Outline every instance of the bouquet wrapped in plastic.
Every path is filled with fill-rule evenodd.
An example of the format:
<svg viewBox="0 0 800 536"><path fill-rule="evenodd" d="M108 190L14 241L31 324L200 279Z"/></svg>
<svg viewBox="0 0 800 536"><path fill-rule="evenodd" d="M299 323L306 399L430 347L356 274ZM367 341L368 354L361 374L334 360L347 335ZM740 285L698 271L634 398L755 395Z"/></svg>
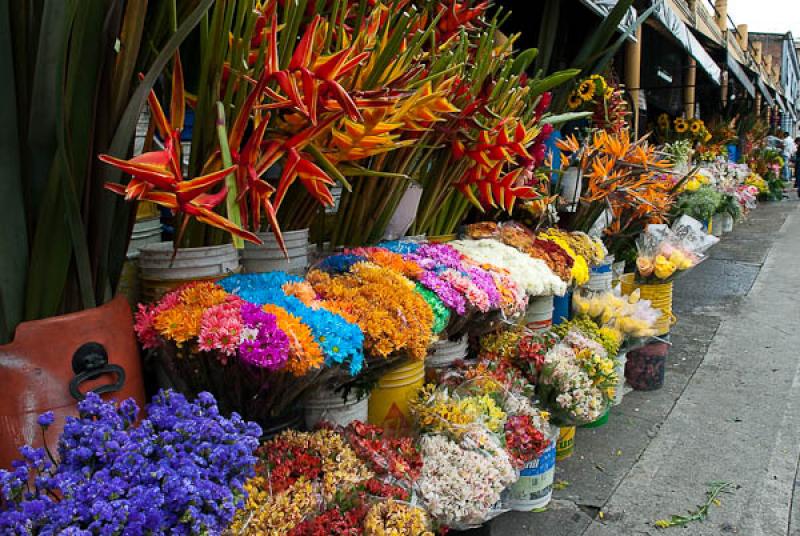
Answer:
<svg viewBox="0 0 800 536"><path fill-rule="evenodd" d="M663 315L660 310L653 308L650 300L636 300L620 294L619 286L612 291L596 292L584 289L573 294L573 310L576 315L585 315L593 319L599 326L611 328L619 332L624 340L648 338L658 334L654 324Z"/></svg>
<svg viewBox="0 0 800 536"><path fill-rule="evenodd" d="M719 239L705 232L700 222L690 217L684 215L674 222L671 228L663 224L649 225L643 234L637 239L636 243L638 254L636 264L636 279L640 282L668 282L696 266L706 258L705 252L712 246L717 243Z"/></svg>
<svg viewBox="0 0 800 536"><path fill-rule="evenodd" d="M420 445L423 461L422 471L415 488L424 506L436 522L447 527L461 530L481 525L504 511L501 504L501 493L518 478L511 456L502 446L508 414L503 409L502 400L491 390L499 384L490 379L486 383L477 379L454 389L447 386L436 387L429 385L421 389L410 405L412 414L422 435ZM482 387L488 385L492 386L487 390Z"/></svg>

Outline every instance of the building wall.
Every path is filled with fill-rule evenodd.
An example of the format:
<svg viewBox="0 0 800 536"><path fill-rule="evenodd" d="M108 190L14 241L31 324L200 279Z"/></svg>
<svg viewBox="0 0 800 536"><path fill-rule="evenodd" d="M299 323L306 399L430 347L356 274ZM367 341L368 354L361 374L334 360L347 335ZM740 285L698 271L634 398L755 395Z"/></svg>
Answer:
<svg viewBox="0 0 800 536"><path fill-rule="evenodd" d="M779 62L780 70L780 83L787 98L789 106L795 106L800 98L800 62L796 46L791 33L781 34L750 33L750 42L762 42L763 55L773 55L773 62ZM797 135L797 124L791 114L781 113L780 127L784 130L788 130L793 135Z"/></svg>

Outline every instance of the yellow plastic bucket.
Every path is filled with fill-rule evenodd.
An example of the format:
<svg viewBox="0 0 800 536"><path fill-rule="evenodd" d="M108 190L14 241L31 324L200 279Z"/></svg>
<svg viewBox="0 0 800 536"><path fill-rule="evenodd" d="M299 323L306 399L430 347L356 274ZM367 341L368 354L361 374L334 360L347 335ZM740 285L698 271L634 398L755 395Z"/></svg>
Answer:
<svg viewBox="0 0 800 536"><path fill-rule="evenodd" d="M453 233L451 234L432 236L428 237L428 241L434 243L444 243L451 242L457 239L457 235Z"/></svg>
<svg viewBox="0 0 800 536"><path fill-rule="evenodd" d="M632 293L638 288L640 291L640 298L651 301L653 308L660 310L663 313L654 326L657 330L656 335L664 335L669 333L671 327L677 321L672 311L673 297L673 285L672 281L664 283L635 283L635 273L624 274L621 278L621 289L623 294L628 295Z"/></svg>
<svg viewBox="0 0 800 536"><path fill-rule="evenodd" d="M397 436L407 433L411 427L411 420L409 412L409 401L423 385L425 372L424 361L406 361L381 377L372 391L369 399L368 418L369 423L383 427L388 434Z"/></svg>
<svg viewBox="0 0 800 536"><path fill-rule="evenodd" d="M132 309L136 311L136 306L139 301L140 293L140 286L138 276L138 269L136 259L129 259L124 262L117 289L117 293L125 296Z"/></svg>
<svg viewBox="0 0 800 536"><path fill-rule="evenodd" d="M137 206L136 215L136 221L140 221L159 217L159 212L157 207L154 203L147 201L140 201Z"/></svg>
<svg viewBox="0 0 800 536"><path fill-rule="evenodd" d="M556 459L559 461L569 458L574 453L576 426L567 426L565 427L561 427L556 447Z"/></svg>

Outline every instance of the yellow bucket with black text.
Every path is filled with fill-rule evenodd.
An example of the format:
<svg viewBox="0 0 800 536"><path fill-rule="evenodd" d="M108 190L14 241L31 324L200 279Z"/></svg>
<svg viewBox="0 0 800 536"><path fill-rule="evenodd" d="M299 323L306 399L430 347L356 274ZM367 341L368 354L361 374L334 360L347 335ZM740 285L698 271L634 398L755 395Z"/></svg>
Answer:
<svg viewBox="0 0 800 536"><path fill-rule="evenodd" d="M396 436L407 433L411 428L411 420L409 412L409 401L423 385L425 376L424 361L406 361L380 377L370 396L368 411L368 423L383 427L388 434Z"/></svg>
<svg viewBox="0 0 800 536"><path fill-rule="evenodd" d="M556 459L559 461L569 458L574 453L576 426L565 426L560 428L560 432L556 446Z"/></svg>

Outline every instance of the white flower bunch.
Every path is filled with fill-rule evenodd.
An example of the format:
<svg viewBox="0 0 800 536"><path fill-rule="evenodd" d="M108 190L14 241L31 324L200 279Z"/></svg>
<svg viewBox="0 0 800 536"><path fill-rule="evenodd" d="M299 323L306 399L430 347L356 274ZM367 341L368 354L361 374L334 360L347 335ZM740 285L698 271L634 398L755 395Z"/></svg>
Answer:
<svg viewBox="0 0 800 536"><path fill-rule="evenodd" d="M532 257L495 239L481 239L479 240L460 240L449 243L456 249L480 264L491 264L506 269L509 273L511 278L531 296L541 296L552 295L563 296L567 289L567 284L552 271L544 261Z"/></svg>
<svg viewBox="0 0 800 536"><path fill-rule="evenodd" d="M575 351L568 345L561 343L553 348L546 354L540 378L542 385L548 386L555 397L552 401L557 405L552 411L565 412L570 418L582 423L592 422L601 416L605 408L603 392L595 386L585 370L578 364Z"/></svg>
<svg viewBox="0 0 800 536"><path fill-rule="evenodd" d="M493 507L499 500L503 490L517 480L517 474L512 465L509 457L494 437L484 431L469 432L459 444L442 435L427 435L420 440L423 465L421 475L417 482L417 490L431 516L439 522L450 527L467 527L482 524L490 518Z"/></svg>

